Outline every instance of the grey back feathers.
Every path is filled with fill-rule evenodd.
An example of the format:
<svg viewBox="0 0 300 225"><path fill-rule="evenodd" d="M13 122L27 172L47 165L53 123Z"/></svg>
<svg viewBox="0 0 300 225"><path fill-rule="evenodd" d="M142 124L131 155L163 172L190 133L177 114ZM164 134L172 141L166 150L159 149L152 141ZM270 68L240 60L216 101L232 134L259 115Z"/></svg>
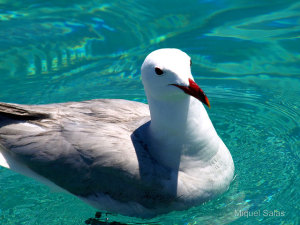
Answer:
<svg viewBox="0 0 300 225"><path fill-rule="evenodd" d="M155 201L167 201L172 196L167 196L162 192L160 183L165 179L170 179L170 171L158 165L150 165L155 163L149 154L139 135L142 125L149 121L149 110L146 104L123 100L114 100L107 99L79 102L31 106L0 103L0 142L7 154L12 154L14 159L25 165L34 172L48 179L69 192L79 196L97 195L97 193L104 193L121 202L142 200L141 204L148 206L155 204ZM119 186L123 187L121 192Z"/></svg>

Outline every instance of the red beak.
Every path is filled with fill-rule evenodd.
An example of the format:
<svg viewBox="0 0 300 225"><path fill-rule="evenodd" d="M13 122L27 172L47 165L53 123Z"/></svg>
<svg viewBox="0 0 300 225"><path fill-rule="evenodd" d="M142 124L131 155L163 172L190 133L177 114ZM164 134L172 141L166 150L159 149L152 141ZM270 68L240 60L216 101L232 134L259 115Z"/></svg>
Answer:
<svg viewBox="0 0 300 225"><path fill-rule="evenodd" d="M170 84L177 87L181 89L187 94L192 96L199 100L210 108L210 103L207 97L201 88L190 78L189 79L189 86L183 86L176 84Z"/></svg>

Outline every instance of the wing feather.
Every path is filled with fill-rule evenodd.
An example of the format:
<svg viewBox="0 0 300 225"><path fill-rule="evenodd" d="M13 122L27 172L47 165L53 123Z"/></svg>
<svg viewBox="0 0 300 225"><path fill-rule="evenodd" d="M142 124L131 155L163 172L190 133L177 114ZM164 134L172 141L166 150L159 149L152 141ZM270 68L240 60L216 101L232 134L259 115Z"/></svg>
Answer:
<svg viewBox="0 0 300 225"><path fill-rule="evenodd" d="M3 147L3 151L16 161L21 163L36 173L75 195L84 196L97 195L97 193L104 193L121 202L147 200L146 196L155 195L155 192L161 193L160 183L152 179L156 177L168 179L167 171L148 165L154 163L139 139L136 137L132 139L132 135L135 130L149 120L149 110L147 105L140 103L123 100L93 100L91 101L44 105L28 106L0 103L0 142ZM145 171L140 168L143 164L156 169L151 171ZM151 205L150 201L143 204Z"/></svg>

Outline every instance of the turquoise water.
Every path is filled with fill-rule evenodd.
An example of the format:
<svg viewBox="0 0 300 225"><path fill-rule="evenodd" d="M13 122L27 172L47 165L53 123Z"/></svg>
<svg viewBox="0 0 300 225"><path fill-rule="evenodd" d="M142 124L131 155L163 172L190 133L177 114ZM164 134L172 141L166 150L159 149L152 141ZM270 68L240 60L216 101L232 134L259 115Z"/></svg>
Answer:
<svg viewBox="0 0 300 225"><path fill-rule="evenodd" d="M28 0L20 1L0 0L0 101L30 104L40 104L101 98L120 98L146 102L140 78L140 66L145 56L156 48L171 47L179 48L185 51L192 57L193 63L192 71L197 82L207 94L212 106L208 112L219 134L232 153L236 168L236 177L228 191L218 198L207 203L182 212L175 212L145 221L114 215L109 216L111 221L131 222L186 225L201 224L300 224L300 159L300 130L299 126L300 116L300 2L296 0L276 1L225 0L173 1L103 1L99 0L89 1L48 1ZM0 224L8 225L23 224L83 224L86 219L94 216L96 210L67 194L56 193L35 181L0 167ZM249 213L248 217L235 215L240 210ZM252 215L257 211L260 215Z"/></svg>

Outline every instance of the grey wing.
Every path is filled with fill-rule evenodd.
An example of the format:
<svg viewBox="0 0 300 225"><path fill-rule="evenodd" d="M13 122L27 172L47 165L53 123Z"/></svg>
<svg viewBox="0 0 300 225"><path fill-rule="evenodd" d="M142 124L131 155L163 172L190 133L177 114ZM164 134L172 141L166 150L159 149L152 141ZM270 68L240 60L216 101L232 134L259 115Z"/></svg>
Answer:
<svg viewBox="0 0 300 225"><path fill-rule="evenodd" d="M31 106L25 106L6 104L0 105L0 142L5 152L17 161L25 165L38 174L75 195L86 196L99 193L105 193L118 200L123 201L141 199L141 195L147 195L155 187L159 190L159 186L154 186L150 176L149 182L141 179L140 166L141 160L151 168L152 161L139 140L132 140L132 132L141 125L149 120L149 111L147 105L124 100L93 100L84 102ZM142 154L138 158L136 147ZM152 174L153 170L145 172ZM122 185L122 191L119 190Z"/></svg>

